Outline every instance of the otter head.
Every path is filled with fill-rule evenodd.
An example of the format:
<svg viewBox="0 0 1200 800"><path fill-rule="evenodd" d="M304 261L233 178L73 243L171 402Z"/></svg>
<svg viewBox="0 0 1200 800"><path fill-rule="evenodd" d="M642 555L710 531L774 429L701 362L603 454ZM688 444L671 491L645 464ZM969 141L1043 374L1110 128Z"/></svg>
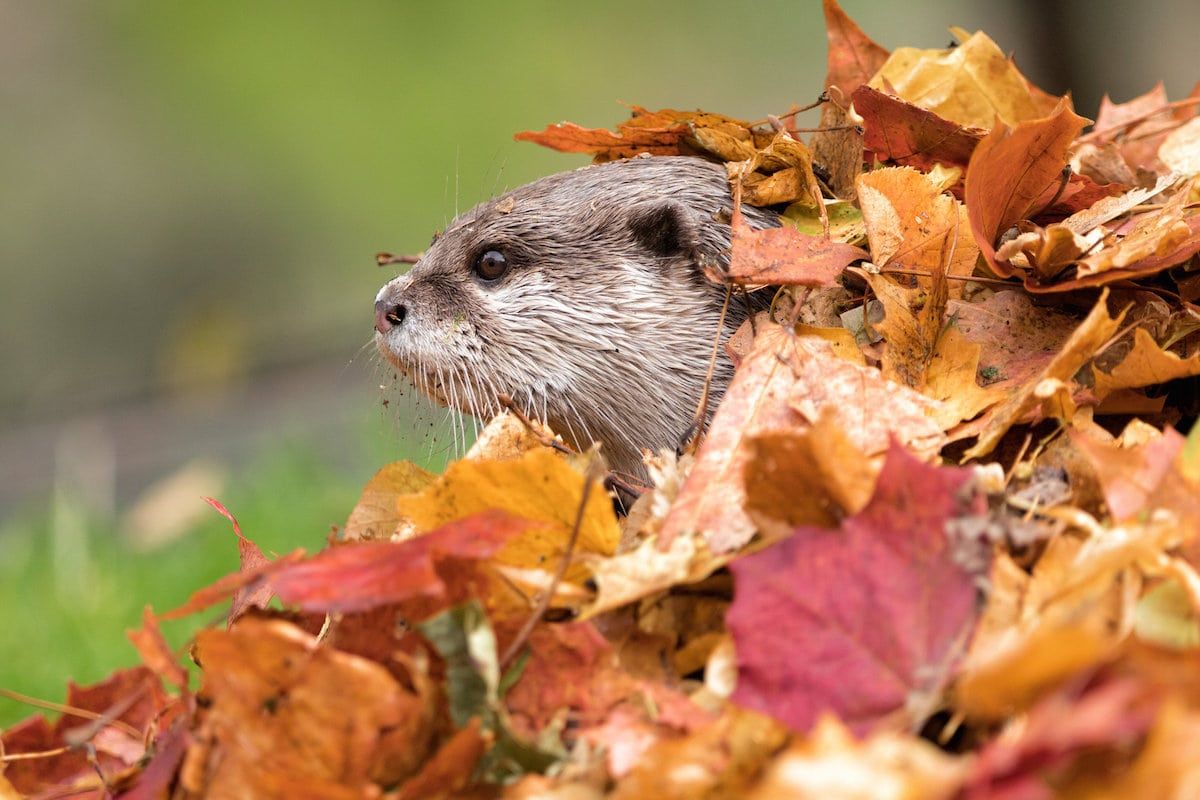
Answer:
<svg viewBox="0 0 1200 800"><path fill-rule="evenodd" d="M598 441L613 468L642 475L640 449L676 445L694 415L721 320L725 290L704 280L700 264L728 262L730 231L720 212L731 204L723 168L689 157L636 158L550 176L486 202L453 221L408 273L389 282L379 292L374 306L377 348L426 395L484 420L500 411L499 395L507 395L529 416L542 420L578 449ZM732 367L721 358L713 381L718 396ZM744 314L734 309L725 323L730 331ZM753 218L758 225L778 224L760 213Z"/></svg>

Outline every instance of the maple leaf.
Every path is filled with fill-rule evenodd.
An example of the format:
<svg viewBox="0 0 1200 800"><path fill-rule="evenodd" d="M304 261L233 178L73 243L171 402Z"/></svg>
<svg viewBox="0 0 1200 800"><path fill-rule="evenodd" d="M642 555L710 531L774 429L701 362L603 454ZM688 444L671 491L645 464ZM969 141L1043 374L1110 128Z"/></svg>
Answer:
<svg viewBox="0 0 1200 800"><path fill-rule="evenodd" d="M971 236L966 208L957 200L943 193L943 189L929 176L907 167L877 169L858 178L858 193L870 246L873 263L886 273L889 268L910 271L921 277L915 282L927 288L937 284L942 276L966 277L972 274L979 251ZM947 296L962 297L962 281L954 281L954 287L945 286Z"/></svg>
<svg viewBox="0 0 1200 800"><path fill-rule="evenodd" d="M1169 350L1162 349L1148 330L1138 327L1134 332L1133 348L1120 363L1107 372L1093 365L1096 395L1101 399L1114 391L1121 389L1151 386L1184 377L1200 374L1200 351L1188 358L1182 358Z"/></svg>
<svg viewBox="0 0 1200 800"><path fill-rule="evenodd" d="M247 617L227 631L202 631L195 640L198 659L205 667L201 695L207 701L197 738L208 742L207 748L189 750L183 769L203 782L196 789L215 795L359 797L372 781L392 782L405 777L394 768L407 760L392 753L392 747L428 749L433 729L409 730L403 742L387 738L386 733L410 719L425 719L422 699L401 687L381 664L320 647L316 639L285 622Z"/></svg>
<svg viewBox="0 0 1200 800"><path fill-rule="evenodd" d="M379 470L364 488L343 529L343 537L348 540L386 538L400 531L407 520L397 508L397 498L419 492L428 486L436 478L433 474L410 462L402 461L389 464Z"/></svg>
<svg viewBox="0 0 1200 800"><path fill-rule="evenodd" d="M1163 84L1160 80L1151 90L1124 103L1114 103L1106 93L1102 98L1094 130L1088 136L1088 141L1105 142L1115 142L1117 148L1128 165L1133 168L1154 169L1158 149L1168 133L1178 127Z"/></svg>
<svg viewBox="0 0 1200 800"><path fill-rule="evenodd" d="M1120 313L1114 318L1109 316L1106 305L1108 294L1106 289L1101 294L1094 308L1057 353L1034 379L1029 380L1006 400L991 411L975 445L964 453L964 458L976 458L991 452L1005 432L1024 417L1039 408L1042 398L1038 389L1048 381L1066 381L1094 356L1099 347L1110 338L1119 326L1125 312Z"/></svg>
<svg viewBox="0 0 1200 800"><path fill-rule="evenodd" d="M72 787L78 791L101 791L100 775L116 775L137 763L145 755L145 744L155 722L161 720L168 725L174 711L157 676L146 666L116 671L99 683L88 685L69 684L62 716L52 725L41 715L36 715L0 733L0 755L49 752L47 757L0 761L4 768L3 776L17 791L28 796L54 795Z"/></svg>
<svg viewBox="0 0 1200 800"><path fill-rule="evenodd" d="M733 701L778 717L795 730L807 731L824 711L835 714L856 732L915 724L938 703L939 692L948 684L977 616L976 577L986 558L968 567L963 541L952 541L945 532L948 521L972 512L972 502L962 494L971 474L965 469L928 467L894 444L890 451L870 502L859 514L844 521L838 530L801 526L791 537L767 549L732 562L736 592L726 620L737 649L738 681Z"/></svg>
<svg viewBox="0 0 1200 800"><path fill-rule="evenodd" d="M270 561L256 544L244 535L237 520L225 506L213 498L205 497L204 501L228 520L238 541L240 572L250 574L257 574L269 568ZM248 585L235 591L227 618L230 624L249 609L254 607L263 608L270 600L273 592L262 586L255 587Z"/></svg>
<svg viewBox="0 0 1200 800"><path fill-rule="evenodd" d="M1101 748L1108 749L1110 757L1138 743L1153 723L1159 700L1145 683L1131 678L1117 678L1093 683L1079 681L1042 700L1032 708L1016 735L994 740L982 749L965 783L963 800L1003 797L1018 797L1030 800L1050 800L1085 756L1094 757Z"/></svg>
<svg viewBox="0 0 1200 800"><path fill-rule="evenodd" d="M788 731L768 716L728 706L719 718L686 736L659 741L649 748L638 764L620 781L611 797L615 800L638 800L644 798L740 796L755 779L760 770L788 740Z"/></svg>
<svg viewBox="0 0 1200 800"><path fill-rule="evenodd" d="M768 767L762 781L745 796L751 800L775 800L782 797L791 800L863 800L914 798L925 800L950 800L962 782L967 765L921 739L885 731L874 734L864 741L856 741L846 727L830 716L823 716L807 736L796 740Z"/></svg>
<svg viewBox="0 0 1200 800"><path fill-rule="evenodd" d="M141 629L128 631L127 636L138 652L144 664L155 673L185 693L188 686L188 673L178 662L158 627L157 620L148 605L143 609L143 624Z"/></svg>
<svg viewBox="0 0 1200 800"><path fill-rule="evenodd" d="M796 431L813 423L826 408L833 413L853 444L868 457L884 453L893 435L915 450L927 454L937 450L944 438L926 413L933 409L933 402L911 390L883 379L877 370L838 358L826 342L812 336L792 336L777 326L760 326L753 350L736 373L677 500L663 524L658 546L667 550L676 536L700 534L711 551L720 555L742 547L755 535L755 527L744 509L743 471L749 454L747 443L752 437L776 430Z"/></svg>
<svg viewBox="0 0 1200 800"><path fill-rule="evenodd" d="M837 424L835 415L827 408L808 429L797 432L764 433L749 440L750 455L744 471L746 511L761 532L781 538L800 525L834 526L844 516L859 512L869 499L878 470L876 462L863 456Z"/></svg>
<svg viewBox="0 0 1200 800"><path fill-rule="evenodd" d="M1103 489L1106 503L1113 518L1118 521L1127 521L1154 509L1167 509L1178 515L1181 520L1191 525L1200 524L1200 476L1189 474L1185 466L1186 453L1184 437L1168 426L1160 435L1145 443L1129 447L1103 443L1081 433L1072 433L1072 440L1089 460Z"/></svg>
<svg viewBox="0 0 1200 800"><path fill-rule="evenodd" d="M411 521L416 531L428 531L472 514L497 510L541 525L528 525L523 535L508 542L498 562L516 567L547 569L561 560L582 500L586 481L586 469L572 464L548 448L541 447L507 461L465 460L452 463L444 473L418 494L400 496L395 501L399 514ZM590 492L580 526L575 553L611 555L616 549L620 534L610 501L603 490ZM564 579L581 584L587 577L587 569L577 564L568 568Z"/></svg>
<svg viewBox="0 0 1200 800"><path fill-rule="evenodd" d="M523 131L513 137L518 141L528 141L564 152L590 153L600 162L632 157L645 153L653 155L691 155L707 153L725 161L743 160L753 154L755 138L749 124L732 118L700 111L686 112L667 109L652 112L635 105L631 118L619 124L616 132L600 129L589 129L567 122L551 125L542 131Z"/></svg>
<svg viewBox="0 0 1200 800"><path fill-rule="evenodd" d="M745 221L741 211L736 209L732 222L732 251L730 264L725 277L740 284L798 285L809 286L836 286L838 277L849 264L866 258L868 254L860 248L832 240L827 236L819 236L803 233L789 226L759 230L752 229Z"/></svg>

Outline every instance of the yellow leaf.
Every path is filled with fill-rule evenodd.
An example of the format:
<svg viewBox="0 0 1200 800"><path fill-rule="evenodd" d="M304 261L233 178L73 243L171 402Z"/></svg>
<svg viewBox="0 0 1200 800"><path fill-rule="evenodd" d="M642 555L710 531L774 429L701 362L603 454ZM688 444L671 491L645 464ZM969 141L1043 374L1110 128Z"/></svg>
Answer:
<svg viewBox="0 0 1200 800"><path fill-rule="evenodd" d="M884 90L890 85L899 97L962 125L990 129L998 117L1009 126L1044 115L1026 80L996 44L982 32L976 32L954 49L897 48L869 84L873 88Z"/></svg>
<svg viewBox="0 0 1200 800"><path fill-rule="evenodd" d="M401 461L386 465L375 474L364 488L357 504L352 511L345 525L343 535L347 540L364 539L386 539L399 530L407 521L399 511L397 502L399 498L422 490L435 479L433 474L408 461Z"/></svg>
<svg viewBox="0 0 1200 800"><path fill-rule="evenodd" d="M1179 378L1200 374L1200 352L1185 360L1171 351L1161 349L1147 330L1143 328L1137 328L1134 333L1134 346L1127 356L1111 372L1106 373L1093 366L1095 378L1095 390L1097 397L1104 398L1117 389L1143 387L1155 385Z"/></svg>
<svg viewBox="0 0 1200 800"><path fill-rule="evenodd" d="M536 526L506 546L496 559L502 564L554 571L562 556L579 508L586 476L560 455L542 447L508 461L461 460L450 465L445 473L420 493L396 499L398 512L412 521L419 532L425 532L482 511L498 510L530 520L546 522L547 526ZM620 536L610 498L598 484L590 492L575 550L577 554L595 553L609 555L615 552ZM587 569L577 566L568 570L567 578L575 583L587 578Z"/></svg>

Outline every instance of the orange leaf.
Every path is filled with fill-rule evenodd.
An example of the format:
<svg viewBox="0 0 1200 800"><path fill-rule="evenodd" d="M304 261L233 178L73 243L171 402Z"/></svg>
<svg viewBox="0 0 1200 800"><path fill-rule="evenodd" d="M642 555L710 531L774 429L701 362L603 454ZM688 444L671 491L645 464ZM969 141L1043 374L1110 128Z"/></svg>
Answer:
<svg viewBox="0 0 1200 800"><path fill-rule="evenodd" d="M1012 128L1001 122L976 148L968 165L964 195L973 234L979 247L995 274L1007 278L1014 273L1009 264L996 260L995 243L999 236L1036 209L1036 201L1061 174L1067 163L1067 149L1087 121L1072 111L1068 102L1063 99L1051 116L1021 123Z"/></svg>
<svg viewBox="0 0 1200 800"><path fill-rule="evenodd" d="M871 79L888 58L888 51L870 39L840 7L835 0L823 0L823 5L828 43L828 70L824 85L837 87L847 98L859 87Z"/></svg>
<svg viewBox="0 0 1200 800"><path fill-rule="evenodd" d="M854 262L868 257L867 253L860 248L824 237L805 234L786 225L776 228L754 230L745 221L741 211L737 208L732 223L732 255L727 278L741 284L797 285L810 286L834 286L845 267Z"/></svg>

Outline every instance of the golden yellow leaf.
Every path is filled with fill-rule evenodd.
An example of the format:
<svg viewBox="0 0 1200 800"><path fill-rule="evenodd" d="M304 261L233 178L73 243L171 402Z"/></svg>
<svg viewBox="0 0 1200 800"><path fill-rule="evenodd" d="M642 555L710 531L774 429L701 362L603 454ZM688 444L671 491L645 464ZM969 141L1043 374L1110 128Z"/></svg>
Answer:
<svg viewBox="0 0 1200 800"><path fill-rule="evenodd" d="M879 732L859 743L843 724L830 715L821 718L807 736L797 739L773 761L753 791L744 795L751 800L878 800L883 797L889 800L942 800L954 796L966 774L968 762L944 753L930 743L916 737L890 732Z"/></svg>
<svg viewBox="0 0 1200 800"><path fill-rule="evenodd" d="M882 361L882 371L885 378L918 389L922 388L926 380L926 370L932 358L942 325L947 300L944 276L938 271L934 291L928 292L920 288L910 289L901 286L886 275L867 273L866 278L884 308L885 318L873 326L885 339Z"/></svg>
<svg viewBox="0 0 1200 800"><path fill-rule="evenodd" d="M1096 395L1102 399L1118 389L1143 387L1155 385L1179 378L1200 374L1200 351L1189 358L1183 358L1168 350L1161 349L1147 330L1141 327L1134 330L1134 346L1127 356L1108 374L1093 365Z"/></svg>
<svg viewBox="0 0 1200 800"><path fill-rule="evenodd" d="M940 403L933 413L938 425L947 430L959 422L973 418L1002 399L1006 393L1000 388L980 386L977 379L982 346L968 340L956 327L950 326L943 330L925 374L925 384L920 391Z"/></svg>
<svg viewBox="0 0 1200 800"><path fill-rule="evenodd" d="M869 84L873 88L884 90L890 85L899 97L962 125L990 129L998 117L1009 126L1044 115L1028 83L992 39L977 31L952 49L897 48Z"/></svg>
<svg viewBox="0 0 1200 800"><path fill-rule="evenodd" d="M464 460L451 464L443 475L418 494L397 498L397 511L413 522L418 532L425 532L462 518L488 510L497 510L530 520L546 522L547 526L536 526L506 546L496 559L501 563L513 566L544 569L553 572L562 556L578 510L586 476L560 455L544 447L507 461L486 461ZM597 484L590 493L575 550L576 554L595 553L609 555L615 552L620 536L611 501L605 491ZM567 571L568 579L578 583L586 577L587 570L576 565Z"/></svg>
<svg viewBox="0 0 1200 800"><path fill-rule="evenodd" d="M352 511L345 525L343 535L347 540L364 539L386 539L396 533L407 520L399 511L397 502L400 497L421 491L435 479L433 474L407 460L389 464L378 471L365 486L358 502Z"/></svg>
<svg viewBox="0 0 1200 800"><path fill-rule="evenodd" d="M874 263L885 271L890 267L913 271L925 275L918 281L928 288L933 274L940 269L947 275L966 276L972 274L979 251L972 235L965 205L942 191L942 187L929 176L909 167L891 167L872 171L858 177L857 190ZM962 281L953 281L950 296L961 297Z"/></svg>

